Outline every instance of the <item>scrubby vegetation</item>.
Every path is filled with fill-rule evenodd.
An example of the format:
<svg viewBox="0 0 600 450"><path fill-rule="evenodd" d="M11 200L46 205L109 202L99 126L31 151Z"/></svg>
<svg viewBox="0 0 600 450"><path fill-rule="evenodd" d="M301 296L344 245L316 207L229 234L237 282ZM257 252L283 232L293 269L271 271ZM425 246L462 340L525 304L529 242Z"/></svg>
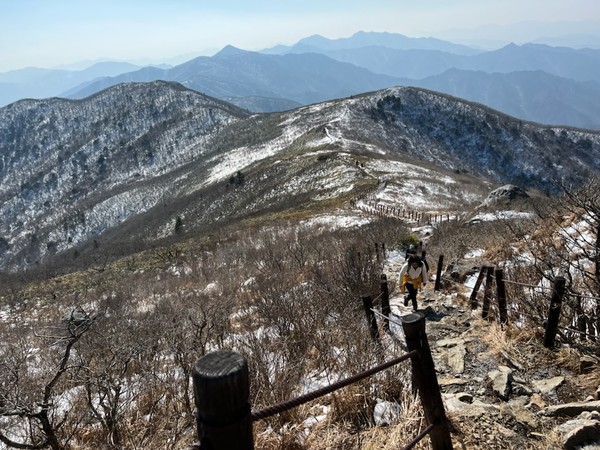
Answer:
<svg viewBox="0 0 600 450"><path fill-rule="evenodd" d="M284 223L215 235L208 241L192 241L143 253L102 267L14 288L4 284L2 304L6 315L2 321L1 384L2 441L8 445L28 445L41 448L183 448L195 438L190 376L195 359L216 348L231 348L247 356L251 366L253 407L263 407L288 398L309 378L333 380L371 366L376 361L363 321L360 294L378 289L383 261L375 256L375 242L397 242L407 231L401 226L381 222L360 229L330 231ZM370 422L371 393L351 412L345 396L333 398L332 414L357 431ZM299 410L265 423L278 429L288 422L295 423L311 415L307 410ZM402 387L389 383L376 392L380 398L406 396Z"/></svg>
<svg viewBox="0 0 600 450"><path fill-rule="evenodd" d="M250 365L252 407L258 410L380 363L366 326L360 296L366 292L377 298L386 260L374 244L385 243L388 252L417 242L414 231L398 219L379 217L361 226L333 229L318 222L282 220L246 222L243 227L230 226L208 236L191 238L183 233L179 242L48 280L17 283L8 278L2 286L0 314L0 441L12 448L89 449L184 448L196 440L190 376L195 360L212 350L228 348L245 355ZM530 343L537 338L548 306L543 283L560 273L569 274L569 292L591 298L597 295L597 240L581 245L581 252L575 258L572 245L560 240L583 219L592 236L598 237L598 188L587 187L557 201L536 199L537 213L517 220L461 221L438 223L426 246L434 274L436 256L442 255L466 271L486 263L506 268L507 279L541 287L536 290L509 286L510 308L509 327L477 323L477 345L486 345L485 355L520 358L522 345L545 356L526 364L552 364L573 371L579 354L600 355L596 340L584 340L574 333L561 333L559 342L572 344L553 360L551 351ZM256 448L290 450L396 448L422 430L422 408L411 392L409 366L401 365L327 397L254 424ZM376 399L398 402L401 417L388 428L374 426L373 411ZM597 302L580 311L570 295L562 324L570 327L582 315L597 316ZM461 442L476 442L465 423L450 417L455 438ZM444 290L469 307L462 284L465 277L448 282ZM596 389L589 374L572 381L572 392ZM403 342L386 340L386 356L403 354ZM598 324L590 319L589 335L597 336ZM473 249L482 249L478 257L464 257ZM397 295L393 273L389 288ZM557 264L562 272L548 271ZM533 209L524 203L519 210Z"/></svg>

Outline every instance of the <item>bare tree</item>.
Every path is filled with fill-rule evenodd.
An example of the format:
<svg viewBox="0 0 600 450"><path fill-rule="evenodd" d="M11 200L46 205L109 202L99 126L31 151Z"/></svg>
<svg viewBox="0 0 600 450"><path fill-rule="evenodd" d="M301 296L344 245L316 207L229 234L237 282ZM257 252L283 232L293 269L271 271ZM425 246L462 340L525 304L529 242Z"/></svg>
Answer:
<svg viewBox="0 0 600 450"><path fill-rule="evenodd" d="M11 345L6 345L0 355L0 417L4 419L4 425L0 431L0 441L9 447L21 449L38 449L49 448L56 450L68 448L69 436L63 435L62 431L72 411L68 408L60 408L60 395L64 393L68 385L62 381L80 368L71 364L74 346L92 327L95 321L93 317L74 310L63 321L63 326L50 330L51 334L37 335L37 338L47 343L52 359L46 373L41 377L36 376L35 371L46 369L36 365L45 363L38 357L36 347L29 339L22 335L13 340L7 340Z"/></svg>

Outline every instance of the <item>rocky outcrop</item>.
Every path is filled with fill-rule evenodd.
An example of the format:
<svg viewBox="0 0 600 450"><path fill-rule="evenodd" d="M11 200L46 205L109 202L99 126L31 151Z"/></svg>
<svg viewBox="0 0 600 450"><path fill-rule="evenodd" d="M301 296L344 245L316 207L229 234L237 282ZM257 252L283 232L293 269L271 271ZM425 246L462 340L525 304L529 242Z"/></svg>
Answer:
<svg viewBox="0 0 600 450"><path fill-rule="evenodd" d="M554 377L550 379L542 380L537 380L531 381L535 389L543 394L547 394L553 391L561 385L565 380L565 378L561 376L557 377Z"/></svg>
<svg viewBox="0 0 600 450"><path fill-rule="evenodd" d="M480 206L481 207L487 207L499 205L505 205L511 202L516 200L529 198L529 196L524 190L517 186L508 184L492 191Z"/></svg>
<svg viewBox="0 0 600 450"><path fill-rule="evenodd" d="M496 395L503 400L508 400L511 393L512 387L512 375L513 371L509 368L505 366L500 366L498 369L493 371L488 374L488 378L492 381L492 389Z"/></svg>

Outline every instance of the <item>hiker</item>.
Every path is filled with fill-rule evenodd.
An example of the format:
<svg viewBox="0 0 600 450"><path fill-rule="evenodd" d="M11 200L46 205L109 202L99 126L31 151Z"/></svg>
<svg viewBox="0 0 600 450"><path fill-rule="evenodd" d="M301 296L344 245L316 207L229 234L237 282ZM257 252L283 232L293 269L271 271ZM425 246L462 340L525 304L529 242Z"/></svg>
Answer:
<svg viewBox="0 0 600 450"><path fill-rule="evenodd" d="M413 311L417 311L417 291L426 284L428 278L427 273L427 268L419 256L412 254L402 268L399 275L401 286L401 292L404 293L408 291L404 298L404 305L408 306L409 299L412 303Z"/></svg>
<svg viewBox="0 0 600 450"><path fill-rule="evenodd" d="M429 270L429 265L425 255L426 252L422 250L423 246L423 242L419 240L418 247L418 248L413 244L410 244L407 251L405 253L405 261L407 261L411 255L418 255L418 249L422 252L421 253L420 260L424 263L426 271L428 272Z"/></svg>

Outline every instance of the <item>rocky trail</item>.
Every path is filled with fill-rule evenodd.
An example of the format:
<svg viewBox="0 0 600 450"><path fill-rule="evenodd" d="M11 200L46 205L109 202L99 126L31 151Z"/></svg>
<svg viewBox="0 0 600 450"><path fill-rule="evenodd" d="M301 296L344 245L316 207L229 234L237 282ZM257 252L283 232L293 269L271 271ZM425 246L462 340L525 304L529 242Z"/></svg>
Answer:
<svg viewBox="0 0 600 450"><path fill-rule="evenodd" d="M481 309L471 310L469 302L470 289L457 283L448 284L440 291L434 291L434 283L430 282L418 296L418 311L426 316L426 330L450 426L455 449L600 449L600 383L597 358L584 356L565 346L552 350L544 348L542 341L543 330L520 329L510 323L502 327L498 323L481 320ZM392 290L390 301L393 321L400 322L400 317L412 312L412 306L404 307L402 293ZM386 269L390 280L396 278L401 263L395 262ZM398 341L404 342L401 326L390 326Z"/></svg>

